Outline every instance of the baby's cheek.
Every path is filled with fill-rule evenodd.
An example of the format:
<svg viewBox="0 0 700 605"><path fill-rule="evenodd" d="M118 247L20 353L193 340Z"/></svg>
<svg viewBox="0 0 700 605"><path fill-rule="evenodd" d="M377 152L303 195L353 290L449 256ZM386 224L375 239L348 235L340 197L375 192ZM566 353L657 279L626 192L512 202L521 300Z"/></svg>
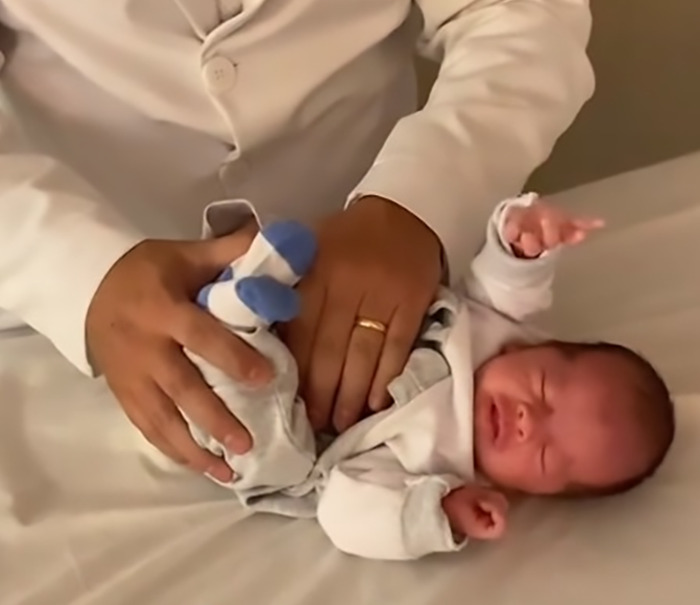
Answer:
<svg viewBox="0 0 700 605"><path fill-rule="evenodd" d="M485 476L493 482L510 488L522 475L522 471L517 460L513 460L507 452L497 451L492 448L488 448L482 453L480 462L482 467L479 469Z"/></svg>
<svg viewBox="0 0 700 605"><path fill-rule="evenodd" d="M521 450L512 450L504 452L492 452L492 456L485 456L483 472L495 483L503 487L528 493L534 493L542 491L544 487L540 470L532 463L532 456L528 452Z"/></svg>

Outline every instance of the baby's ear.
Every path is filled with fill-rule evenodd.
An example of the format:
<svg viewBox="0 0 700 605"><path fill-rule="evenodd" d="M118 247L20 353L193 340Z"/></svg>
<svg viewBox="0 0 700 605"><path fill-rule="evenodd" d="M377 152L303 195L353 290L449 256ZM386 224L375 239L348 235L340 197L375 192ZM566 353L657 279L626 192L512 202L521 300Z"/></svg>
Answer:
<svg viewBox="0 0 700 605"><path fill-rule="evenodd" d="M315 259L317 248L317 244L315 234L311 229L296 221L280 221L269 224L262 230L261 234L279 256L283 258L297 277L302 277L309 271Z"/></svg>

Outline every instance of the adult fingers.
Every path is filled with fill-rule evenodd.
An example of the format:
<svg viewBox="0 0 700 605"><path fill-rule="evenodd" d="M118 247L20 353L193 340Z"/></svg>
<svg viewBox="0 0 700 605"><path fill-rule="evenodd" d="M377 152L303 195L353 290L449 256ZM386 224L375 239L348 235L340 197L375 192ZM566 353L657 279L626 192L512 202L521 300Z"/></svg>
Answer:
<svg viewBox="0 0 700 605"><path fill-rule="evenodd" d="M141 433L147 441L162 453L176 463L182 465L187 465L187 461L152 424L143 410L142 404L150 407L148 402L158 398L163 394L154 383L150 382L143 385L132 394L118 396L123 410L130 421Z"/></svg>
<svg viewBox="0 0 700 605"><path fill-rule="evenodd" d="M156 430L154 429L147 435L143 433L148 442L167 457L176 463L182 466L190 466L187 461L170 443L165 437Z"/></svg>
<svg viewBox="0 0 700 605"><path fill-rule="evenodd" d="M313 428L320 429L326 427L330 419L345 360L351 333L355 322L357 302L351 298L333 297L327 293L311 352L304 390L309 417Z"/></svg>
<svg viewBox="0 0 700 605"><path fill-rule="evenodd" d="M351 334L347 355L335 400L333 423L338 430L345 430L359 418L366 404L383 346L385 335L378 331L355 325Z"/></svg>
<svg viewBox="0 0 700 605"><path fill-rule="evenodd" d="M322 313L326 289L315 280L310 279L301 281L297 288L301 301L301 313L291 322L279 325L280 334L285 344L290 350L297 364L301 392L305 392L307 379L311 356L319 322Z"/></svg>
<svg viewBox="0 0 700 605"><path fill-rule="evenodd" d="M199 372L179 348L173 344L172 349L161 357L155 371L155 378L161 390L187 415L189 419L223 445L229 451L239 454L247 452L252 445L252 440L247 430L231 413L205 382ZM165 405L159 405L153 410L156 422L162 433L174 444L179 443L189 451L191 438L185 440L181 429L184 425L175 418L170 407Z"/></svg>
<svg viewBox="0 0 700 605"><path fill-rule="evenodd" d="M202 273L205 281L211 281L222 269L247 251L258 230L256 222L252 219L243 226L230 234L221 237L188 244L187 253L188 261Z"/></svg>
<svg viewBox="0 0 700 605"><path fill-rule="evenodd" d="M372 410L377 411L386 407L390 400L387 388L390 382L402 372L419 332L426 311L432 297L421 300L413 301L409 304L404 304L398 307L390 319L381 354L370 392L369 399L369 405Z"/></svg>
<svg viewBox="0 0 700 605"><path fill-rule="evenodd" d="M200 447L193 439L182 416L171 399L153 382L147 382L135 394L139 400L132 399L130 403L125 403L124 408L129 418L139 429L147 440L164 454L175 461L201 473L206 473L223 482L229 481L232 477L232 471L223 460Z"/></svg>
<svg viewBox="0 0 700 605"><path fill-rule="evenodd" d="M268 382L273 377L273 369L269 361L257 351L229 331L215 318L191 303L185 301L177 307L169 324L170 336L181 345L221 370L230 377L253 386L260 386Z"/></svg>

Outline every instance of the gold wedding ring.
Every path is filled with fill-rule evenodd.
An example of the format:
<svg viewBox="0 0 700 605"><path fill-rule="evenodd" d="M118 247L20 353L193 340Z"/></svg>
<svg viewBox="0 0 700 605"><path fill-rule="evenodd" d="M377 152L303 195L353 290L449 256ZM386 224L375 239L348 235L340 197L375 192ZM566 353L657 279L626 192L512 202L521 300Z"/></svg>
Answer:
<svg viewBox="0 0 700 605"><path fill-rule="evenodd" d="M365 318L358 318L355 323L356 327L364 328L378 332L384 335L387 331L387 326L382 322Z"/></svg>

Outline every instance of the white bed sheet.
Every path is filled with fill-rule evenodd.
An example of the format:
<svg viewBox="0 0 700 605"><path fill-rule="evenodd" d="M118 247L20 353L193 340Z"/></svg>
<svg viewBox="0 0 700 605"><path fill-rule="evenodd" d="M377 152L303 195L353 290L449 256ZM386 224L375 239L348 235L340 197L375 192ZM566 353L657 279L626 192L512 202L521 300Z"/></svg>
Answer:
<svg viewBox="0 0 700 605"><path fill-rule="evenodd" d="M700 592L700 521L697 513L700 491L700 372L696 369L700 351L700 247L700 154L573 190L558 196L562 203L608 216L610 229L567 260L558 283L558 302L551 322L567 335L617 338L642 348L665 370L679 396L680 433L670 461L650 486L616 500L570 504L530 501L514 508L509 538L498 544L473 545L458 555L432 557L416 563L381 563L356 560L334 550L313 522L248 515L232 502L227 492L176 468L145 445L129 426L102 383L84 380L39 337L23 331L0 335L0 605L219 605L235 603L287 605L440 604L517 605L647 604L681 605L697 603Z"/></svg>

